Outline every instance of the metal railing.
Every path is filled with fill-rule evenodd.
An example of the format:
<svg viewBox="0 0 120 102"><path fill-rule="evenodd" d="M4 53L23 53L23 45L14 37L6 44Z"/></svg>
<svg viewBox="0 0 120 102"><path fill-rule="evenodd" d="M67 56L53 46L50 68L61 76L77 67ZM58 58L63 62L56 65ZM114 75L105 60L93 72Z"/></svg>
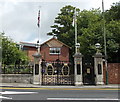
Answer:
<svg viewBox="0 0 120 102"><path fill-rule="evenodd" d="M31 65L3 65L2 68L2 74L32 74L33 72L33 66Z"/></svg>

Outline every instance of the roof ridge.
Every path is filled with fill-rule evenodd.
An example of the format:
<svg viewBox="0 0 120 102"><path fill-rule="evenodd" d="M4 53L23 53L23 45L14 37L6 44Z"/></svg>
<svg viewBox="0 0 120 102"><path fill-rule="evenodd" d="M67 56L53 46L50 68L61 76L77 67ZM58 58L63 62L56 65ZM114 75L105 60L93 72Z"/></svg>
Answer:
<svg viewBox="0 0 120 102"><path fill-rule="evenodd" d="M50 39L46 41L41 44L40 45L40 46L54 39L55 40L69 48L72 48L70 47L64 43L57 39L53 37L53 38ZM25 42L21 42L19 43L25 44L29 44L34 45L38 43L33 43Z"/></svg>

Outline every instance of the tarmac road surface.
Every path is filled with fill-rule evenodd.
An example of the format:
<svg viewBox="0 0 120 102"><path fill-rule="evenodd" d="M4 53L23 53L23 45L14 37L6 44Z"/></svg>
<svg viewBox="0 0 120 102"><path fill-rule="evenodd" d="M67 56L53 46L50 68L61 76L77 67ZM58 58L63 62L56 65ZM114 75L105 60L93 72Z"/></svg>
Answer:
<svg viewBox="0 0 120 102"><path fill-rule="evenodd" d="M106 88L15 88L3 87L1 94L1 97L0 98L3 100L9 100L9 102L12 100L27 100L25 101L29 100L29 102L31 102L30 100L38 101L39 100L48 100L52 102L54 100L58 101L59 100L69 101L71 100L72 102L75 101L83 101L81 102L86 101L84 102L91 100L91 102L96 101L97 101L97 102L101 100L107 102L107 101L109 102L114 101L118 102L118 89L116 88L108 88L110 89Z"/></svg>

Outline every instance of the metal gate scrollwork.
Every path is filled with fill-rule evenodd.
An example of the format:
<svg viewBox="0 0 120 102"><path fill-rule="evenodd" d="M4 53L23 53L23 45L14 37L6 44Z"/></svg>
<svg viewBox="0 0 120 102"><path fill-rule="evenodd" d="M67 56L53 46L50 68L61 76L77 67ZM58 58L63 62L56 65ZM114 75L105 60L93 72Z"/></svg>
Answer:
<svg viewBox="0 0 120 102"><path fill-rule="evenodd" d="M59 61L50 62L42 61L42 65L41 63L42 69L42 85L74 85L74 79L73 68L71 64L67 62L63 62Z"/></svg>
<svg viewBox="0 0 120 102"><path fill-rule="evenodd" d="M70 72L69 66L67 64L63 64L65 65L62 67L62 74L65 75L69 75L69 70Z"/></svg>

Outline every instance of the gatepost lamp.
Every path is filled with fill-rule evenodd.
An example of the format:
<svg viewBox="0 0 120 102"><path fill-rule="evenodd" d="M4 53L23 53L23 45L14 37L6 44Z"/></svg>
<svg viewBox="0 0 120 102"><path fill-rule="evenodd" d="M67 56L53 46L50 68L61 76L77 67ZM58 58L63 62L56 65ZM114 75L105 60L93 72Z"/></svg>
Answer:
<svg viewBox="0 0 120 102"><path fill-rule="evenodd" d="M80 45L80 43L76 43L77 51L77 53L81 51L79 51Z"/></svg>
<svg viewBox="0 0 120 102"><path fill-rule="evenodd" d="M101 52L100 51L100 47L102 46L98 43L96 43L95 46L97 50L97 53Z"/></svg>

